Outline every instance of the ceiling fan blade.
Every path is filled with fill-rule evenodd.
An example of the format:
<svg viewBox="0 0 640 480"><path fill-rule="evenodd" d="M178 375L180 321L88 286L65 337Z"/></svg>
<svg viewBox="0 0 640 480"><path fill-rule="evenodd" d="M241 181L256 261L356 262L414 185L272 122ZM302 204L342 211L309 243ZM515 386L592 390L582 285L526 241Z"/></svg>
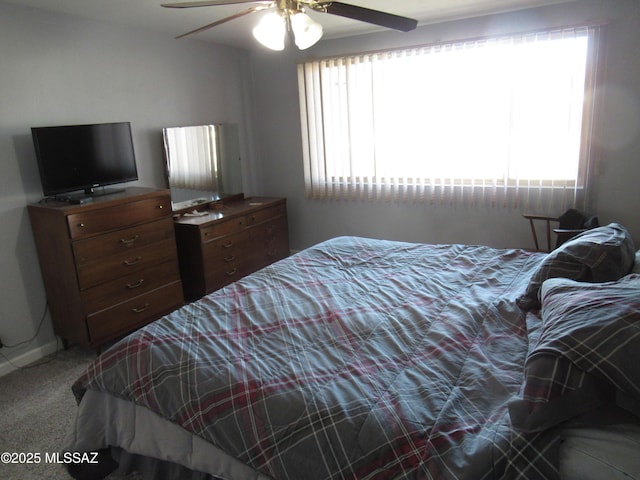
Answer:
<svg viewBox="0 0 640 480"><path fill-rule="evenodd" d="M216 21L199 28L178 36L175 38L178 39L207 30L214 27L222 24L236 19L255 12L268 8L267 6L259 6L257 7L252 7L246 10L242 11L230 16Z"/></svg>
<svg viewBox="0 0 640 480"><path fill-rule="evenodd" d="M271 0L266 0L262 1L258 0L203 0L201 1L197 1L174 3L168 3L160 5L166 8L184 8L203 7L223 5L227 5L247 3L271 3Z"/></svg>
<svg viewBox="0 0 640 480"><path fill-rule="evenodd" d="M326 1L308 5L312 8L328 13L373 24L405 32L411 31L417 27L417 20L368 8L332 1Z"/></svg>

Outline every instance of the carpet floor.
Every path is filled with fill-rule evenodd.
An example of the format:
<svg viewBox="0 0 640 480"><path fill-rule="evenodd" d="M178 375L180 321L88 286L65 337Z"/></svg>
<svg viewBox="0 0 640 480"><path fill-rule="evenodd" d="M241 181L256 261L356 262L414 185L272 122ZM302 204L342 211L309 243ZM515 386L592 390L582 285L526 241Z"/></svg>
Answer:
<svg viewBox="0 0 640 480"><path fill-rule="evenodd" d="M80 375L91 360L95 358L95 353L76 347L64 351L60 351L25 368L22 368L0 378L0 452L31 454L39 454L40 460L33 463L0 463L0 478L4 480L38 480L42 479L61 480L71 479L64 465L46 461L62 449L74 420L77 407L70 386ZM139 477L135 474L124 476L110 475L108 479L134 480Z"/></svg>

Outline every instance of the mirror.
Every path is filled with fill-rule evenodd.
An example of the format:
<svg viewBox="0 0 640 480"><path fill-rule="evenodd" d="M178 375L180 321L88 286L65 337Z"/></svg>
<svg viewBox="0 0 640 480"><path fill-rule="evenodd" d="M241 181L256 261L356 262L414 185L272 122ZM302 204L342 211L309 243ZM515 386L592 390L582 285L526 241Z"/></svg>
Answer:
<svg viewBox="0 0 640 480"><path fill-rule="evenodd" d="M238 126L234 124L211 124L207 125L163 128L163 133L166 173L172 199L173 210L180 210L219 200L225 196L243 192L239 136Z"/></svg>

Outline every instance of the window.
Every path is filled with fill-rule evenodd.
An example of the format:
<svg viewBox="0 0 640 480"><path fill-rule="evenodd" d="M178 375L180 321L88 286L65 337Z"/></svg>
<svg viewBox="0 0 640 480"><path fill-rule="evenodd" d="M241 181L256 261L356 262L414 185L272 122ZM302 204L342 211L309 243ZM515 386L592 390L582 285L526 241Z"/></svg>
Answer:
<svg viewBox="0 0 640 480"><path fill-rule="evenodd" d="M581 27L566 29L315 60L298 65L306 191L308 196L314 198L383 198L446 203L461 202L557 209L572 206L585 199L589 167L589 145L595 77L596 41L599 27Z"/></svg>

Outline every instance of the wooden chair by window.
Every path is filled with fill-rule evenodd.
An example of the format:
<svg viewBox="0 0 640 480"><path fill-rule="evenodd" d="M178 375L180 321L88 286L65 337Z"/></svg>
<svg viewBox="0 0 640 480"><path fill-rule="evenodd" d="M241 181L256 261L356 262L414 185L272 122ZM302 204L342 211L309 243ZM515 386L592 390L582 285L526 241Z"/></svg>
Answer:
<svg viewBox="0 0 640 480"><path fill-rule="evenodd" d="M534 241L536 251L544 251L549 252L574 236L587 230L598 226L598 217L592 214L581 212L575 209L570 209L557 217L534 214L523 214L523 217L529 220L531 230ZM536 229L536 221L544 222L546 237L546 250L541 250ZM552 247L552 231L557 236L555 247ZM552 224L557 224L557 228L552 228Z"/></svg>

